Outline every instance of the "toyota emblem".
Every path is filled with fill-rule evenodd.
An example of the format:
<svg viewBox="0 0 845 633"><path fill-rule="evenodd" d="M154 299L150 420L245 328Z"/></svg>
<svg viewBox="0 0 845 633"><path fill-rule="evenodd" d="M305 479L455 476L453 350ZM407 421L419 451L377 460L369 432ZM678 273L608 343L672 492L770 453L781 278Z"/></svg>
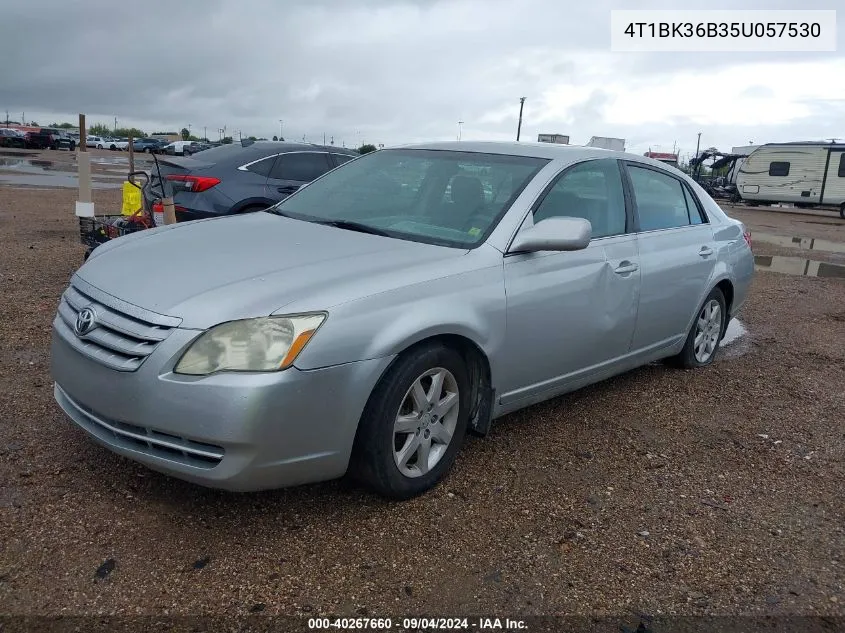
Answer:
<svg viewBox="0 0 845 633"><path fill-rule="evenodd" d="M90 307L84 308L78 313L75 324L75 331L78 336L84 336L96 327L96 312Z"/></svg>

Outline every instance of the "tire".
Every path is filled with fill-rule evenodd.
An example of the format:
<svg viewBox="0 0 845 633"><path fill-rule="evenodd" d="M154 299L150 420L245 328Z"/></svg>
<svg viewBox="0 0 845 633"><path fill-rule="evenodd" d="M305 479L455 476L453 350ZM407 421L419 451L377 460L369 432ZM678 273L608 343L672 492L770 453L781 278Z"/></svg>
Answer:
<svg viewBox="0 0 845 633"><path fill-rule="evenodd" d="M98 149L103 149L103 148L102 144L97 144L96 147Z"/></svg>
<svg viewBox="0 0 845 633"><path fill-rule="evenodd" d="M672 366L688 369L702 367L712 363L717 354L722 337L726 328L727 311L723 292L718 288L714 288L709 294L698 311L682 351L677 355L666 360ZM695 342L699 335L703 336L698 349ZM713 312L718 307L718 313Z"/></svg>
<svg viewBox="0 0 845 633"><path fill-rule="evenodd" d="M149 148L145 148L144 151L144 153L151 153L151 149Z"/></svg>
<svg viewBox="0 0 845 633"><path fill-rule="evenodd" d="M845 220L845 203L843 203L840 207L840 213L839 211L840 217L841 219Z"/></svg>
<svg viewBox="0 0 845 633"><path fill-rule="evenodd" d="M405 352L391 366L371 394L360 421L353 450L350 474L378 494L393 499L409 499L433 488L452 466L465 437L470 409L470 386L465 363L457 352L440 344L431 344ZM435 376L444 389L435 395Z"/></svg>

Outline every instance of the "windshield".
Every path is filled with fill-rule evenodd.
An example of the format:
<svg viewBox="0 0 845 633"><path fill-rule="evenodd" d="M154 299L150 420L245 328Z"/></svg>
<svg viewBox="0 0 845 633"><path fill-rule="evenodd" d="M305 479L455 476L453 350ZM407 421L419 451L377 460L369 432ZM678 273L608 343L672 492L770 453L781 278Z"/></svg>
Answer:
<svg viewBox="0 0 845 633"><path fill-rule="evenodd" d="M370 227L388 236L454 247L471 248L483 242L528 182L549 161L541 158L438 150L395 149L377 151L344 164L273 207L269 210L307 221L349 223Z"/></svg>

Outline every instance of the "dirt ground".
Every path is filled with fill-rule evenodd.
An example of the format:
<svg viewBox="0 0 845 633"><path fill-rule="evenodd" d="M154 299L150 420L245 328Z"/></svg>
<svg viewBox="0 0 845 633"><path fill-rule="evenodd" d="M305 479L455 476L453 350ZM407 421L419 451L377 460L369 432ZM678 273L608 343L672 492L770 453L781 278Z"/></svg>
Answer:
<svg viewBox="0 0 845 633"><path fill-rule="evenodd" d="M775 614L845 615L845 280L758 272L741 319L749 334L725 348L717 362L704 370L680 371L655 364L498 420L489 438L469 440L448 479L431 493L405 503L386 503L344 481L255 494L235 494L208 490L159 475L98 447L65 418L53 401L49 365L50 328L59 297L82 258L72 190L0 187L0 466L0 614L229 614L361 615L582 614ZM756 231L845 242L845 223L838 218L740 210L731 212ZM755 254L816 258L818 251L754 243ZM94 191L97 209L119 208L119 190Z"/></svg>

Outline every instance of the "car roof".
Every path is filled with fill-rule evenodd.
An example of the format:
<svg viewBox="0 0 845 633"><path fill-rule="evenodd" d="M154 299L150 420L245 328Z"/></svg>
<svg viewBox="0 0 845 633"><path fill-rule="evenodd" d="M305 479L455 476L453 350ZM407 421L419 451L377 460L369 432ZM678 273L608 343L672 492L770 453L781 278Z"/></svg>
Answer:
<svg viewBox="0 0 845 633"><path fill-rule="evenodd" d="M357 156L357 152L349 149L303 143L295 143L272 141L255 141L243 145L239 143L223 144L215 146L202 152L202 161L217 164L223 164L237 163L238 165L282 153L297 152L322 152L339 153Z"/></svg>
<svg viewBox="0 0 845 633"><path fill-rule="evenodd" d="M418 149L459 151L532 157L571 162L595 158L617 158L666 167L666 164L640 155L600 148L539 142L465 141L444 141L440 142L418 143L399 146L394 149Z"/></svg>

